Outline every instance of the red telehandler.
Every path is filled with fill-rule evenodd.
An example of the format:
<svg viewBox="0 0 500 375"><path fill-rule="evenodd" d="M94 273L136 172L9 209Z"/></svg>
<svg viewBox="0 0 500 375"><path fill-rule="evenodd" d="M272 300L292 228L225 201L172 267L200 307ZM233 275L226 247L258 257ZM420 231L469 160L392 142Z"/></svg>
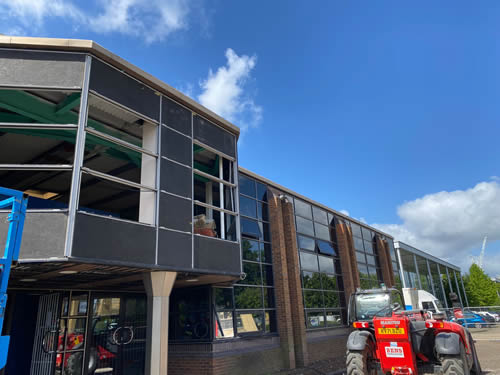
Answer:
<svg viewBox="0 0 500 375"><path fill-rule="evenodd" d="M400 375L405 374L432 374L457 375L482 374L473 339L469 331L458 324L444 320L444 314L433 314L431 320L424 310L401 310L402 296L398 290L383 287L379 289L363 290L358 289L350 298L348 315L350 324L356 329L350 333L347 344L347 375L382 374Z"/></svg>

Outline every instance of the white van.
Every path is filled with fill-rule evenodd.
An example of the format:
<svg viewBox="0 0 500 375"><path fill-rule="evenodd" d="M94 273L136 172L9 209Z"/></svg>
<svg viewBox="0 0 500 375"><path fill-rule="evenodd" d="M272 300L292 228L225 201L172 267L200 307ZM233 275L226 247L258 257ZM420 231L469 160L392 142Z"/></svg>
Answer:
<svg viewBox="0 0 500 375"><path fill-rule="evenodd" d="M424 290L418 290L415 288L402 288L405 307L405 310L426 310L432 313L444 313L445 311L440 301L435 296L428 292Z"/></svg>

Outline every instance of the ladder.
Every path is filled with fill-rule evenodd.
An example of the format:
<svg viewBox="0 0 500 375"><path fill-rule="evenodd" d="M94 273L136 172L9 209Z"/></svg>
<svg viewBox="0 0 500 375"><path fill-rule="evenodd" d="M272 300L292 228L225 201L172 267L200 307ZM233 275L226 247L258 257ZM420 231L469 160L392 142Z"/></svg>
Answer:
<svg viewBox="0 0 500 375"><path fill-rule="evenodd" d="M7 235L5 242L5 247L3 256L0 260L0 335L3 327L5 313L7 302L7 289L12 263L18 260L26 211L28 196L18 191L0 187L0 197L5 198L0 201L0 209L5 210L11 210L7 218L9 225ZM0 336L0 369L4 368L6 364L10 339L10 336Z"/></svg>

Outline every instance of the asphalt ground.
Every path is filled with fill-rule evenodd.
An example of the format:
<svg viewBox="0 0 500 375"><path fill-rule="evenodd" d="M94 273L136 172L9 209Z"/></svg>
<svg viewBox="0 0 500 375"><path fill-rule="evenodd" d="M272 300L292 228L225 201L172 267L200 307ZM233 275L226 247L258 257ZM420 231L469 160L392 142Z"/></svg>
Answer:
<svg viewBox="0 0 500 375"><path fill-rule="evenodd" d="M479 328L481 329L471 328L470 330L476 345L479 360L484 374L493 375L500 375L500 325L493 328Z"/></svg>

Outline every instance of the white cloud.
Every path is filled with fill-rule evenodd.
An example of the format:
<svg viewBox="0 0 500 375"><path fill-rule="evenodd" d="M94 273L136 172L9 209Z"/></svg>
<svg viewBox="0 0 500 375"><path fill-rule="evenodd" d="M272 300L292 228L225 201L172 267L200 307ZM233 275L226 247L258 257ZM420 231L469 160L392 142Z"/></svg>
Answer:
<svg viewBox="0 0 500 375"><path fill-rule="evenodd" d="M262 107L254 103L253 97L244 91L246 84L251 77L251 73L256 64L257 60L255 55L251 56L245 55L238 56L231 48L228 48L225 53L227 61L226 65L219 67L215 73L210 68L208 78L199 83L203 92L197 97L200 103L218 114L239 126L243 133L249 128L258 126L262 118Z"/></svg>
<svg viewBox="0 0 500 375"><path fill-rule="evenodd" d="M339 212L347 216L350 216L349 211L348 211L344 209L345 210L340 210Z"/></svg>
<svg viewBox="0 0 500 375"><path fill-rule="evenodd" d="M55 18L72 23L73 29L86 28L97 33L115 33L142 38L145 42L150 43L163 40L173 32L188 29L188 16L190 12L190 0L97 0L97 9L92 8L91 4L83 8L74 4L72 0L0 0L0 20L3 21L0 30L6 33L10 30L24 30L20 33L29 34L38 33L48 19Z"/></svg>
<svg viewBox="0 0 500 375"><path fill-rule="evenodd" d="M376 227L394 236L394 238L461 266L466 272L471 262L470 256L473 252L477 254L485 235L487 235L489 243L492 247L486 252L496 258L496 262L485 261L484 267L486 271L493 275L500 273L500 255L492 249L496 246L495 241L500 241L500 185L497 181L480 182L472 188L466 190L446 191L430 194L418 199L407 202L398 207L398 215L402 220L402 224L372 224Z"/></svg>

